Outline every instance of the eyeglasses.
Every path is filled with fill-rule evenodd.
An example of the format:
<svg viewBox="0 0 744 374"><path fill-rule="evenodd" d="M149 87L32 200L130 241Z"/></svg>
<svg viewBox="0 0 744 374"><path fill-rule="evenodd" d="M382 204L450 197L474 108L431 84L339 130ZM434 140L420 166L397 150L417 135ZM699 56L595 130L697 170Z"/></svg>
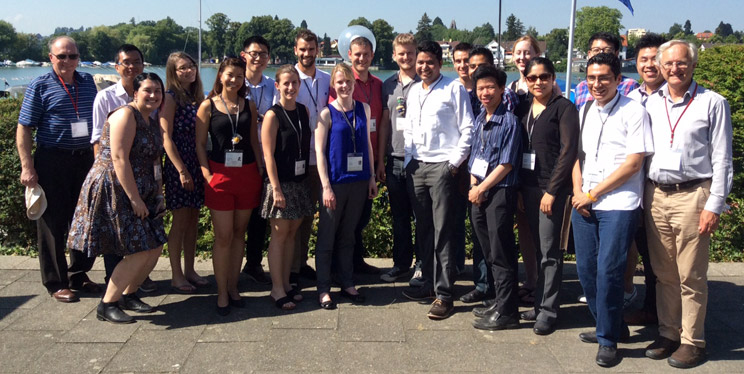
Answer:
<svg viewBox="0 0 744 374"><path fill-rule="evenodd" d="M196 69L196 66L192 64L189 65L181 66L176 69L179 73L180 72L192 71Z"/></svg>
<svg viewBox="0 0 744 374"><path fill-rule="evenodd" d="M667 70L671 70L675 65L678 69L684 70L688 67L688 63L683 61L684 62L676 62L668 61L670 62L665 62L661 65Z"/></svg>
<svg viewBox="0 0 744 374"><path fill-rule="evenodd" d="M550 81L553 77L554 76L548 73L542 73L544 74L536 75L529 75L525 77L525 80L530 83L536 82L538 78L539 79L543 82Z"/></svg>
<svg viewBox="0 0 744 374"><path fill-rule="evenodd" d="M268 58L269 54L266 52L261 52L251 51L247 51L249 52L245 52L253 59L264 59Z"/></svg>
<svg viewBox="0 0 744 374"><path fill-rule="evenodd" d="M70 60L76 60L79 58L79 54L57 54L59 55L51 54L54 56L59 60L63 60L62 61L69 59Z"/></svg>
<svg viewBox="0 0 744 374"><path fill-rule="evenodd" d="M604 48L591 48L589 51L594 54L604 53L608 53L608 54L616 52L614 50L614 48L610 47L606 47Z"/></svg>

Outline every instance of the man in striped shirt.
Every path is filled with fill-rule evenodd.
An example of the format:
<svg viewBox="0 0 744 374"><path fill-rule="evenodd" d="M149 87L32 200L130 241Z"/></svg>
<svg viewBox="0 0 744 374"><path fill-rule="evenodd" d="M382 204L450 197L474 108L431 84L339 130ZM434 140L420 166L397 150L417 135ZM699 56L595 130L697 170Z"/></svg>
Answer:
<svg viewBox="0 0 744 374"><path fill-rule="evenodd" d="M40 185L45 192L49 206L37 223L39 259L43 284L54 298L61 302L72 302L80 300L72 289L95 293L101 292L100 286L89 280L86 272L90 270L95 258L88 258L83 252L71 251L69 268L65 256L66 238L82 184L94 160L94 155L90 142L93 103L97 92L93 78L90 74L75 72L79 57L76 41L67 36L52 38L49 44L49 56L54 71L36 78L28 86L21 109L16 134L17 148L21 162L21 184L31 187ZM36 129L36 153L32 156L32 132Z"/></svg>

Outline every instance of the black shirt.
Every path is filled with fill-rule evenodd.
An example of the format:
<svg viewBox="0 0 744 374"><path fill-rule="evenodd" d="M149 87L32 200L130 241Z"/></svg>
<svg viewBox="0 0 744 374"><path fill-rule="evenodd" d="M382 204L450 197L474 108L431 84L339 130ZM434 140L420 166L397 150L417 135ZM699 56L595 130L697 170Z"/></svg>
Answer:
<svg viewBox="0 0 744 374"><path fill-rule="evenodd" d="M210 97L211 111L210 115L209 134L211 138L212 149L209 153L208 158L215 162L224 164L225 160L225 150L233 149L232 141L234 128L235 116L233 113L228 119L228 115L217 110L216 105L223 105L220 100L216 101ZM251 126L251 112L247 102L238 116L237 133L243 138L234 146L234 150L243 150L243 164L246 165L255 162L255 156L251 146L250 137L251 131L254 131Z"/></svg>
<svg viewBox="0 0 744 374"><path fill-rule="evenodd" d="M303 105L297 102L295 110L284 110L278 102L272 106L269 110L273 112L277 119L279 124L276 135L276 143L274 151L274 158L276 165L278 176L280 182L288 182L290 181L299 182L306 179L309 156L311 131L309 125L309 118L307 108ZM295 161L304 161L306 173L295 177Z"/></svg>

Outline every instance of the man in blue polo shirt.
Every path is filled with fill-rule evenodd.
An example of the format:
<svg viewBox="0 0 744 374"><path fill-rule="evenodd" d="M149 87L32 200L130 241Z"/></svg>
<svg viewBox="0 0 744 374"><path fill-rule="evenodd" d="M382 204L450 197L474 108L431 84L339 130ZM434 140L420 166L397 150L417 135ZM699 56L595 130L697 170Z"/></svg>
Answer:
<svg viewBox="0 0 744 374"><path fill-rule="evenodd" d="M93 78L90 74L75 72L79 57L76 41L67 36L59 36L49 42L49 57L54 70L35 79L28 86L21 109L17 129L17 148L21 162L21 183L25 186L40 186L44 189L49 206L37 223L39 259L43 284L54 298L61 302L72 302L80 300L72 289L95 293L100 292L100 287L89 279L86 272L90 270L95 260L78 251L70 251L70 267L65 259L66 238L82 184L93 162L94 156L90 142L93 103L97 92ZM32 158L32 132L36 129L36 151Z"/></svg>

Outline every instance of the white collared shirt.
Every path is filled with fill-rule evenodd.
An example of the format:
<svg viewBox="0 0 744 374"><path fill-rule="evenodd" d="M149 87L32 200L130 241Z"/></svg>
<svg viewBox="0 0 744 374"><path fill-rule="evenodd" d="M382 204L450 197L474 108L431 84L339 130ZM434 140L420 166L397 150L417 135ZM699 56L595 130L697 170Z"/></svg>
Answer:
<svg viewBox="0 0 744 374"><path fill-rule="evenodd" d="M309 163L311 165L316 165L317 161L314 149L315 138L314 131L317 127L319 113L328 105L328 100L330 89L330 74L316 67L314 78L303 73L299 68L298 63L295 66L299 74L300 80L300 86L298 90L296 102L303 104L308 108L311 133L310 145L311 149Z"/></svg>
<svg viewBox="0 0 744 374"><path fill-rule="evenodd" d="M117 83L98 92L95 98L93 108L93 120L90 144L96 144L101 138L104 125L110 112L121 106L125 105L131 102L132 98L128 95L122 84L121 79Z"/></svg>
<svg viewBox="0 0 744 374"><path fill-rule="evenodd" d="M428 90L423 89L422 82L416 82L408 93L406 118L410 120L408 129L404 131L405 144L405 166L413 159L426 162L448 162L457 167L469 156L474 123L474 119L470 103L470 98L464 86L458 81L441 75L439 80L431 83Z"/></svg>
<svg viewBox="0 0 744 374"><path fill-rule="evenodd" d="M646 83L642 83L639 87L629 93L627 96L633 100L645 106L647 101L650 96L657 93L667 83L664 83L650 94L646 93Z"/></svg>
<svg viewBox="0 0 744 374"><path fill-rule="evenodd" d="M725 205L725 200L731 190L733 182L732 139L732 124L729 104L724 97L699 85L693 80L682 100L677 103L673 103L666 85L656 93L651 95L646 104L652 123L653 138L660 157L651 157L648 175L650 179L662 184L674 184L697 179L712 178L709 197L704 209L717 214L721 213ZM669 151L680 154L680 170L669 170L669 166L662 168L662 147ZM671 127L679 121L674 132L674 141L671 145Z"/></svg>
<svg viewBox="0 0 744 374"><path fill-rule="evenodd" d="M274 79L267 76L263 75L261 81L256 85L251 84L247 78L245 79L246 89L246 99L254 102L256 106L258 114L262 116L273 106L275 102L278 102L278 97L276 88L274 84Z"/></svg>
<svg viewBox="0 0 744 374"><path fill-rule="evenodd" d="M618 93L613 99L601 108L596 101L589 109L585 122L581 124L582 132L582 149L585 154L585 160L582 170L582 191L588 191L595 187L598 183L607 178L624 163L628 155L635 154L651 155L654 151L654 147L649 118L645 110L641 104L629 98ZM640 207L643 194L644 172L642 167L622 185L599 197L597 202L592 204L593 210L632 210ZM585 106L580 110L580 117L583 117Z"/></svg>

